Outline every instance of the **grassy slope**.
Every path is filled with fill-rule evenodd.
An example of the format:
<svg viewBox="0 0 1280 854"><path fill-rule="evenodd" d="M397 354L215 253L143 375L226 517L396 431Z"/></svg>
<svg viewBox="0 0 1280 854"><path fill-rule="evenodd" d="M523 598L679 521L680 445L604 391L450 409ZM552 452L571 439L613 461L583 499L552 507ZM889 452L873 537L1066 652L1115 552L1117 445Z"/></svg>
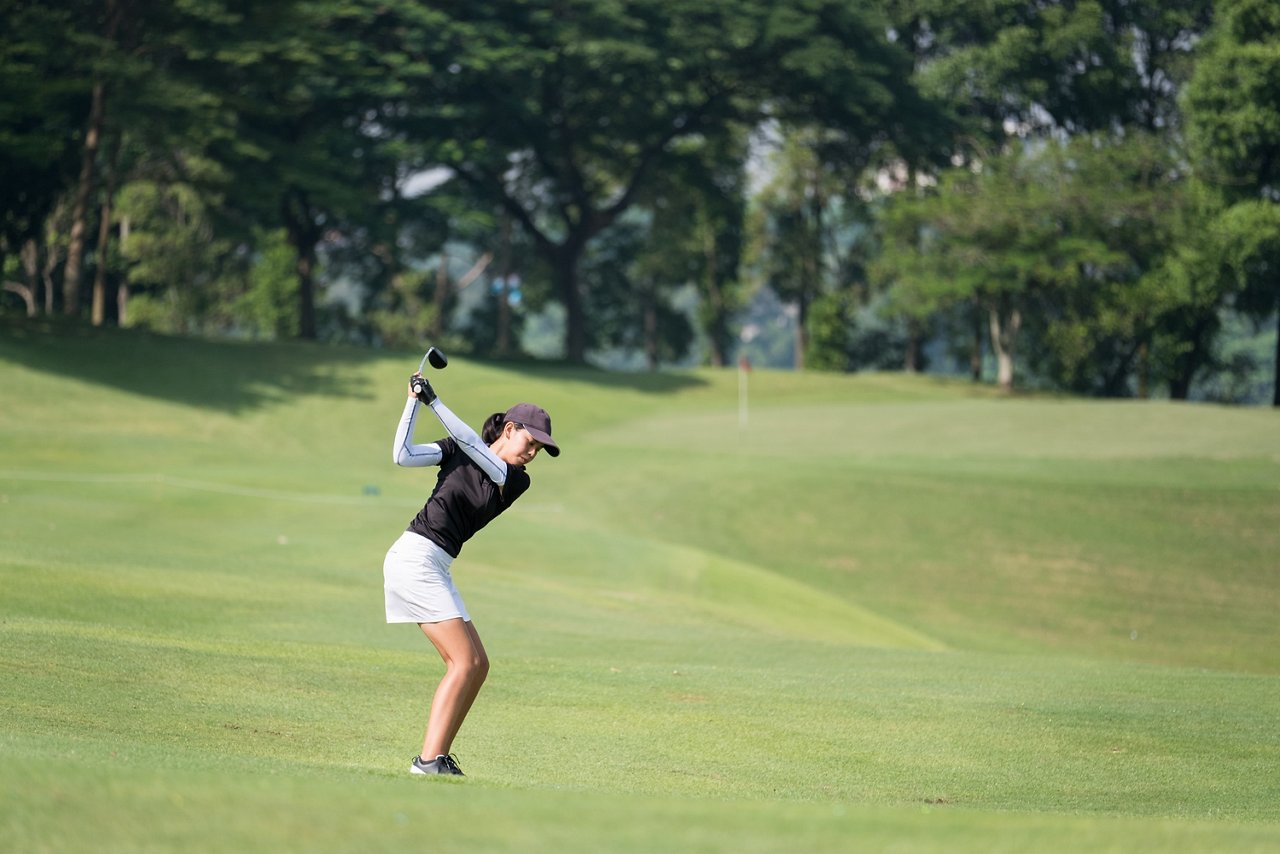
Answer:
<svg viewBox="0 0 1280 854"><path fill-rule="evenodd" d="M456 746L471 777L462 786L405 779L437 665L420 637L380 622L380 557L429 488L421 473L391 467L388 447L410 358L303 346L223 345L114 334L33 334L6 328L0 342L0 736L0 833L26 848L129 847L394 847L443 825L461 848L652 850L655 832L682 850L839 849L855 838L873 848L1260 850L1280 844L1280 741L1273 723L1280 700L1276 559L1280 528L1280 422L1274 412L1153 404L997 399L967 386L891 376L752 375L750 424L737 424L736 376L711 372L645 377L457 363L439 378L440 391L468 421L527 396L552 410L566 454L534 464L535 492L466 549L457 574L495 662L494 676Z"/></svg>

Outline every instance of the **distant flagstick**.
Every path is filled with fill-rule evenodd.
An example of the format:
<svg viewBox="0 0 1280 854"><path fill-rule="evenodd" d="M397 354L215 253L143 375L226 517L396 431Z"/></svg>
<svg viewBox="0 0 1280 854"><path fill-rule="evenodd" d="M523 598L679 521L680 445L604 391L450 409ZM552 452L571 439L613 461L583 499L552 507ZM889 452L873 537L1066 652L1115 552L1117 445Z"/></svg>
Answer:
<svg viewBox="0 0 1280 854"><path fill-rule="evenodd" d="M738 419L740 428L746 428L748 421L748 378L751 368L750 359L744 355L739 358L738 365L739 387L738 400Z"/></svg>

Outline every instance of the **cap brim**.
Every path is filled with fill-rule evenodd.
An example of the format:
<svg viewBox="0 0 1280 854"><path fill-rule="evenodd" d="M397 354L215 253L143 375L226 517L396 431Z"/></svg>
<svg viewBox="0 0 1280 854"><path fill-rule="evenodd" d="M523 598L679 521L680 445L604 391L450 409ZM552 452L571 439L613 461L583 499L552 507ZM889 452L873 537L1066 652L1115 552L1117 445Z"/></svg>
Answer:
<svg viewBox="0 0 1280 854"><path fill-rule="evenodd" d="M549 455L553 457L558 457L560 452L559 447L549 435L535 428L525 425L525 430L535 439L541 443Z"/></svg>

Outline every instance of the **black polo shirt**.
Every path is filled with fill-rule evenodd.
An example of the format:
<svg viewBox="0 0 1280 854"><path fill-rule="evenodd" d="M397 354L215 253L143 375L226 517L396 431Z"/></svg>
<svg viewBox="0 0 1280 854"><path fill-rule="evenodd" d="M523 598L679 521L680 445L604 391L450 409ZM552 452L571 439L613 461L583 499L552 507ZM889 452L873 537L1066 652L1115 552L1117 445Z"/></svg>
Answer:
<svg viewBox="0 0 1280 854"><path fill-rule="evenodd" d="M507 479L501 491L467 455L451 437L436 442L443 452L436 485L429 499L407 529L434 542L454 558L458 556L464 543L478 531L504 511L529 488L530 479L523 466L507 465Z"/></svg>

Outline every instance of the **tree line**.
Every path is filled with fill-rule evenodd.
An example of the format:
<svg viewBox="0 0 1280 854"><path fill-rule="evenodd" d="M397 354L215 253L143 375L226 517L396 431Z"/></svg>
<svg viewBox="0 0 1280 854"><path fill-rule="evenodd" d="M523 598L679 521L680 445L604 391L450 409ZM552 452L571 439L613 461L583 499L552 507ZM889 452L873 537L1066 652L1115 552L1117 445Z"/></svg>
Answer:
<svg viewBox="0 0 1280 854"><path fill-rule="evenodd" d="M685 358L696 341L710 364L730 365L743 345L742 310L765 287L794 316L796 366L825 369L924 368L942 355L1010 389L1025 379L1090 395L1187 397L1198 377L1222 368L1229 326L1263 329L1280 313L1280 7L1265 0L866 0L413 1L409 0L52 0L1 0L6 36L0 47L0 312L65 315L174 332L357 340L399 348L430 340L497 357L518 354L523 323L550 306L563 318L561 354L574 363L608 347L640 352L651 367ZM469 293L470 314L453 311Z"/></svg>

